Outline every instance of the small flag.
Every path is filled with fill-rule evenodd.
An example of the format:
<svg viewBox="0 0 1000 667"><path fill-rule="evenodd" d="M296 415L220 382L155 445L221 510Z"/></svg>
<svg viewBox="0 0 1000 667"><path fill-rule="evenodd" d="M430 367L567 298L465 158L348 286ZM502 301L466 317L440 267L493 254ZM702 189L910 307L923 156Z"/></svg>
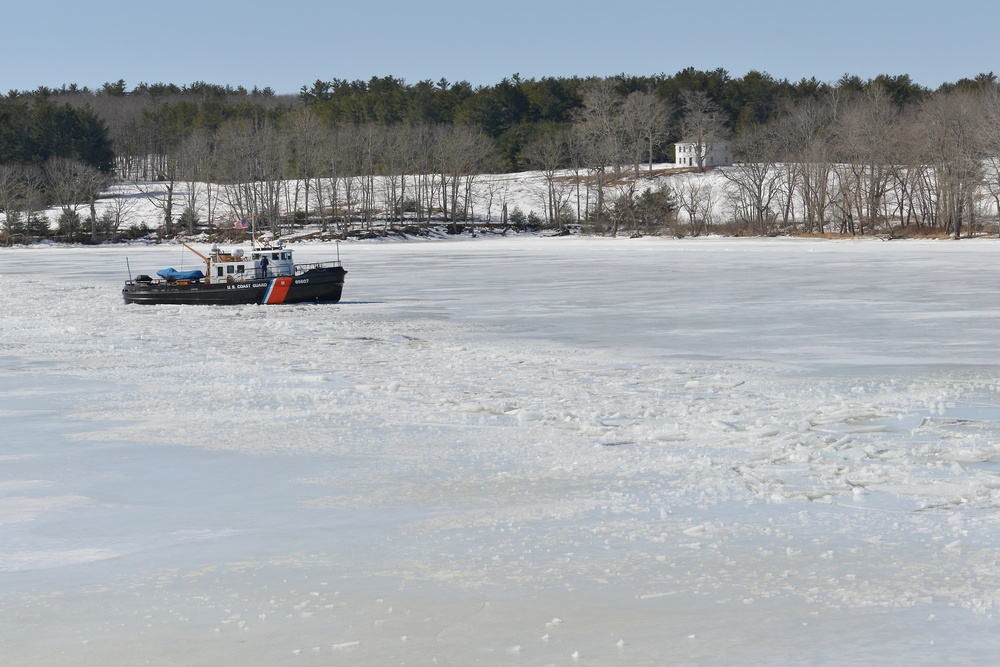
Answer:
<svg viewBox="0 0 1000 667"><path fill-rule="evenodd" d="M234 223L234 229L248 230L250 226L247 220L244 218L239 221Z"/></svg>

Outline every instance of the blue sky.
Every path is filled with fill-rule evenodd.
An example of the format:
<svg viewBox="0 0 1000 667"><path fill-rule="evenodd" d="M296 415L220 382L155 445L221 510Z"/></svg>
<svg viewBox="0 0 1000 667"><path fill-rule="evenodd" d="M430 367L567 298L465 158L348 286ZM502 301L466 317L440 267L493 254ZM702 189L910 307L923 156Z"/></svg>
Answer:
<svg viewBox="0 0 1000 667"><path fill-rule="evenodd" d="M410 82L445 79L487 86L518 72L522 77L672 74L689 66L706 70L721 68L738 77L753 69L791 80L814 77L831 83L847 72L867 79L882 74L906 74L929 88L991 70L1000 74L1000 4L994 0L909 1L716 0L712 2L660 0L521 0L467 1L277 0L140 2L59 0L36 0L5 8L0 53L0 93L73 83L93 87L123 78L130 89L140 82L212 83L273 88L277 93L293 93L315 81L392 75Z"/></svg>

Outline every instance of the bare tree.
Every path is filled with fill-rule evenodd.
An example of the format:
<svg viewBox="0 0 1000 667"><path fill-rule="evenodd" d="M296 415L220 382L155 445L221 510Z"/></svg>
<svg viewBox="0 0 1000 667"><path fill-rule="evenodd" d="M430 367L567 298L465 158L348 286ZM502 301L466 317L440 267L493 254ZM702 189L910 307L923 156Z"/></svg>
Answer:
<svg viewBox="0 0 1000 667"><path fill-rule="evenodd" d="M380 167L382 171L384 191L383 200L386 206L386 225L391 221L402 221L404 212L404 201L407 190L407 171L412 165L410 149L412 145L410 126L396 125L385 128L379 159Z"/></svg>
<svg viewBox="0 0 1000 667"><path fill-rule="evenodd" d="M103 173L99 170L91 167L85 170L83 177L85 179L81 186L85 191L90 214L91 234L91 242L96 244L99 240L99 223L96 210L96 202L103 189L107 186L108 180L107 175Z"/></svg>
<svg viewBox="0 0 1000 667"><path fill-rule="evenodd" d="M588 216L600 224L605 221L608 211L605 199L607 185L620 175L623 158L619 123L622 98L615 92L613 80L603 79L591 83L584 96L584 104L575 117L575 130L581 137L577 143L582 150L582 157L589 170L596 197L594 208L590 210L588 193ZM617 235L617 226L612 226L612 234Z"/></svg>
<svg viewBox="0 0 1000 667"><path fill-rule="evenodd" d="M265 121L232 121L220 127L216 156L220 176L223 180L223 193L233 214L252 223L255 227L260 224L267 227L274 236L280 235L281 209L281 198L285 185L282 177L286 153L286 145L282 136L272 123Z"/></svg>
<svg viewBox="0 0 1000 667"><path fill-rule="evenodd" d="M964 222L973 214L976 191L983 179L983 160L986 152L983 147L984 126L980 100L975 94L956 91L933 96L923 105L921 112L923 135L928 143L928 158L934 169L938 205L944 225L956 238L960 238Z"/></svg>
<svg viewBox="0 0 1000 667"><path fill-rule="evenodd" d="M481 132L465 126L453 126L445 135L441 148L441 160L439 167L442 175L443 191L443 206L446 218L452 221L469 219L469 207L472 203L471 190L475 179L480 173L490 156L491 145Z"/></svg>
<svg viewBox="0 0 1000 667"><path fill-rule="evenodd" d="M589 217L589 199L590 179L585 177L588 170L586 161L588 152L585 135L578 126L574 125L566 136L568 164L573 173L573 191L572 196L575 200L575 217L578 222Z"/></svg>
<svg viewBox="0 0 1000 667"><path fill-rule="evenodd" d="M74 227L79 220L79 210L81 206L90 205L92 224L91 236L93 241L97 241L97 229L95 201L105 181L105 176L95 168L74 159L66 158L50 158L45 164L45 173L48 191L55 202L62 210L60 222L62 232L72 241L75 233Z"/></svg>
<svg viewBox="0 0 1000 667"><path fill-rule="evenodd" d="M785 162L790 173L789 183L792 187L789 196L797 196L801 203L804 215L805 231L825 233L830 202L830 191L832 140L832 125L836 108L836 99L822 100L809 99L785 106L776 132L783 140L781 159Z"/></svg>
<svg viewBox="0 0 1000 667"><path fill-rule="evenodd" d="M138 202L135 195L120 186L112 186L110 190L110 204L105 210L104 215L110 229L112 242L117 239L122 226L128 223Z"/></svg>
<svg viewBox="0 0 1000 667"><path fill-rule="evenodd" d="M864 234L886 220L886 199L899 126L899 110L882 88L875 86L862 95L850 100L838 113L835 125L836 166L835 170L840 197L835 202L841 212L841 232Z"/></svg>
<svg viewBox="0 0 1000 667"><path fill-rule="evenodd" d="M437 199L438 182L436 176L437 172L436 165L439 159L439 136L443 133L440 129L430 125L417 125L412 128L411 136L412 168L417 175L414 191L417 222L421 222L425 219L430 220L433 215L434 203Z"/></svg>
<svg viewBox="0 0 1000 667"><path fill-rule="evenodd" d="M612 235L616 236L626 225L631 227L633 236L639 236L638 195L638 182L635 178L615 179L612 190L614 194L611 210L612 222L613 222Z"/></svg>
<svg viewBox="0 0 1000 667"><path fill-rule="evenodd" d="M711 183L703 177L694 176L683 180L675 190L678 206L687 215L691 236L699 236L705 232L712 219L713 191Z"/></svg>
<svg viewBox="0 0 1000 667"><path fill-rule="evenodd" d="M321 120L307 108L301 108L291 113L286 128L290 142L292 175L304 184L304 219L309 220L310 191L313 187L320 192L316 197L324 231L326 227L326 220L323 216L322 197L323 182L319 176L322 168L324 153L328 150L326 132Z"/></svg>
<svg viewBox="0 0 1000 667"><path fill-rule="evenodd" d="M726 117L719 105L712 101L704 91L683 91L682 96L681 134L683 141L694 143L696 165L701 172L706 170L705 160L710 146L727 139L729 135L726 123Z"/></svg>
<svg viewBox="0 0 1000 667"><path fill-rule="evenodd" d="M148 124L142 136L141 150L147 151L143 158L143 169L137 175L142 179L135 182L136 187L144 194L149 202L162 213L164 235L169 236L173 234L174 213L173 213L175 190L179 176L178 172L179 162L177 158L177 144L172 137L168 137L169 132L164 128L162 119Z"/></svg>
<svg viewBox="0 0 1000 667"><path fill-rule="evenodd" d="M1000 235L1000 89L994 86L982 92L983 130L982 135L984 142L983 149L984 157L984 189L994 202L993 212L996 217L998 228L998 235Z"/></svg>
<svg viewBox="0 0 1000 667"><path fill-rule="evenodd" d="M655 93L636 91L627 96L621 106L621 124L628 151L632 158L635 176L639 176L639 169L643 156L647 158L649 174L652 175L654 152L666 138L669 115L667 105Z"/></svg>
<svg viewBox="0 0 1000 667"><path fill-rule="evenodd" d="M212 197L210 173L212 157L212 137L207 131L197 131L188 135L181 143L174 156L177 166L177 175L187 189L181 194L184 207L181 218L187 225L188 234L195 234L194 226L199 220L199 197L203 185L206 189L209 222L212 220Z"/></svg>
<svg viewBox="0 0 1000 667"><path fill-rule="evenodd" d="M329 157L332 151L332 136L330 130L324 127L318 143L315 170L313 174L311 191L315 204L315 209L320 221L321 229L324 234L329 230L330 217L327 213L328 190L334 187L336 180L329 168Z"/></svg>
<svg viewBox="0 0 1000 667"><path fill-rule="evenodd" d="M481 190L485 205L485 219L489 222L493 221L492 211L495 202L499 199L502 207L506 205L506 200L509 189L509 180L503 175L489 174L480 180L481 186Z"/></svg>
<svg viewBox="0 0 1000 667"><path fill-rule="evenodd" d="M332 218L335 224L346 229L346 218L340 214L341 208L341 195L344 190L343 183L346 178L348 166L347 149L347 139L346 132L341 126L332 130L328 136L326 151L326 169L331 178L328 184L325 203L330 209Z"/></svg>
<svg viewBox="0 0 1000 667"><path fill-rule="evenodd" d="M775 144L772 129L766 126L749 126L735 140L733 150L738 162L722 173L732 186L732 201L737 219L747 222L753 235L770 235L776 215L774 205L780 190L779 177L775 169Z"/></svg>
<svg viewBox="0 0 1000 667"><path fill-rule="evenodd" d="M919 227L929 217L922 213L921 201L926 198L924 185L930 183L929 174L932 169L925 159L926 153L926 143L921 135L922 131L913 113L907 111L902 118L897 133L897 141L893 154L893 159L889 167L889 187L891 196L892 210L888 215L886 233L892 238L896 233L892 226L892 219L898 220L900 228L907 227L912 223Z"/></svg>
<svg viewBox="0 0 1000 667"><path fill-rule="evenodd" d="M45 172L42 168L32 165L22 165L22 174L24 185L23 193L24 197L23 205L26 224L26 232L28 236L36 238L47 238L50 232L49 221L44 212L46 205L46 177Z"/></svg>
<svg viewBox="0 0 1000 667"><path fill-rule="evenodd" d="M546 219L549 224L559 224L561 231L563 227L560 211L566 202L567 188L562 187L564 180L559 179L558 171L565 166L568 154L568 131L554 131L548 132L537 138L526 146L523 153L528 166L541 172L545 184L544 209L546 213Z"/></svg>
<svg viewBox="0 0 1000 667"><path fill-rule="evenodd" d="M371 234L376 211L375 175L383 137L377 126L370 123L357 128L354 136L353 153L355 160L355 174L358 178L360 199L360 212L365 230Z"/></svg>

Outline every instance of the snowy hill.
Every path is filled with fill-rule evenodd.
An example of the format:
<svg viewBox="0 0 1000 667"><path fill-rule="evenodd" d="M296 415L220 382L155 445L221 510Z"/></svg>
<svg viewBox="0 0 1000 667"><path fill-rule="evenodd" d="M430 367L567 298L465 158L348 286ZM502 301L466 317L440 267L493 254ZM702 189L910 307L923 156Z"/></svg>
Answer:
<svg viewBox="0 0 1000 667"><path fill-rule="evenodd" d="M550 174L535 172L478 175L468 188L468 198L463 197L459 202L468 215L468 222L475 224L497 224L502 221L505 207L509 219L520 215L551 227L557 226L550 219L550 197L555 195L569 219L586 218L588 195L584 178L570 170ZM209 225L220 231L231 230L244 218L228 196L225 187L215 184L178 181L168 191L167 184L158 182L117 183L108 187L96 201L97 219L115 214L120 220L119 232L124 233L130 228L144 227L155 237L154 231L163 224L168 195L172 198L173 223L183 230L182 213L188 206L196 213L201 227ZM672 189L675 200L679 200L693 183L720 194L724 189L726 181L718 170L702 174L671 164L653 165L652 176L644 169L637 178L629 174L607 186L609 201L626 188L636 194L663 188ZM308 211L313 224L299 225L294 231L286 228L283 233L286 237L309 236L320 228L315 221L319 204L302 181L283 181L281 185L280 213L286 215ZM376 197L372 207L375 212L374 228L388 228L385 177L375 176L372 190ZM61 208L53 206L45 212L52 230L58 229ZM675 201L677 221L685 224L691 217L680 201ZM717 219L723 215L723 197L718 196L711 202ZM86 206L80 203L80 217L90 216ZM391 221L394 228L405 227L405 221ZM330 190L330 179L322 179L323 188ZM330 207L325 205L326 214L331 216ZM438 213L437 223L445 222ZM352 229L360 229L361 225L353 224Z"/></svg>

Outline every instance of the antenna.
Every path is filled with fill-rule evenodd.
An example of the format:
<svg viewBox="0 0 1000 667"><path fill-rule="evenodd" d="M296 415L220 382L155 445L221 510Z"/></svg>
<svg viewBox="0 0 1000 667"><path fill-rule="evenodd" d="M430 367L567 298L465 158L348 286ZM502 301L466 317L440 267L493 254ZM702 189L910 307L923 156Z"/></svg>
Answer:
<svg viewBox="0 0 1000 667"><path fill-rule="evenodd" d="M126 256L126 263L129 276L129 282L133 282L128 258Z"/></svg>

